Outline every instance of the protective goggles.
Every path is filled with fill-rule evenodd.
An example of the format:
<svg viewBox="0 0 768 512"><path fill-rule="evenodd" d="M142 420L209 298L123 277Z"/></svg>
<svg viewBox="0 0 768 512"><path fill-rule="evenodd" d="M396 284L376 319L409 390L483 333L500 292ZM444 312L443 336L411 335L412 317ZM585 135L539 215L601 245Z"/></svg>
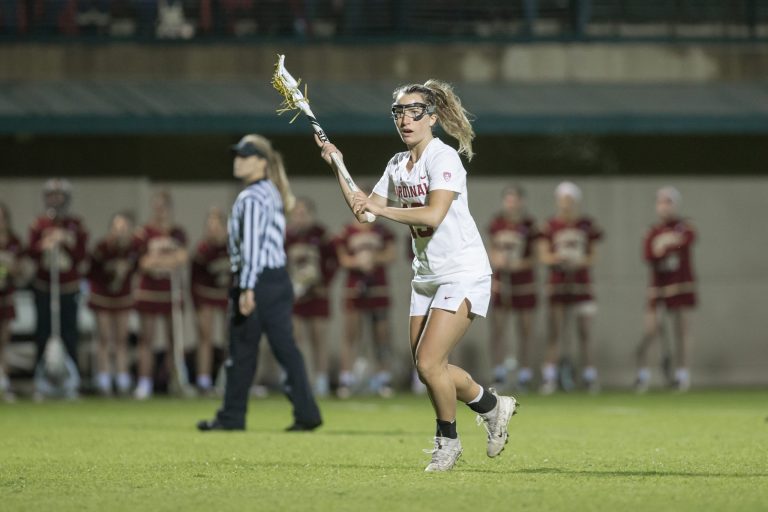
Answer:
<svg viewBox="0 0 768 512"><path fill-rule="evenodd" d="M426 115L435 113L435 109L434 105L428 105L423 103L399 104L392 104L391 113L393 120L398 120L404 116L406 116L415 121L419 121Z"/></svg>

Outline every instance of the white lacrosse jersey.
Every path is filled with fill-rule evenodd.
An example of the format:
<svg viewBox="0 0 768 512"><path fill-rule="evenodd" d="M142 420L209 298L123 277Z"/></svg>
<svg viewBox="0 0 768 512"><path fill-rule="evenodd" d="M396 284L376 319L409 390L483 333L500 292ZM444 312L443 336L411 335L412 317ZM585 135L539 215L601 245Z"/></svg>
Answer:
<svg viewBox="0 0 768 512"><path fill-rule="evenodd" d="M448 190L457 193L442 223L435 229L424 226L410 226L414 256L412 267L415 282L445 283L493 274L483 241L468 206L466 179L467 173L456 150L435 137L409 172L406 167L411 153L406 151L395 155L389 162L382 177L372 191L403 207L418 207L426 204L429 190Z"/></svg>

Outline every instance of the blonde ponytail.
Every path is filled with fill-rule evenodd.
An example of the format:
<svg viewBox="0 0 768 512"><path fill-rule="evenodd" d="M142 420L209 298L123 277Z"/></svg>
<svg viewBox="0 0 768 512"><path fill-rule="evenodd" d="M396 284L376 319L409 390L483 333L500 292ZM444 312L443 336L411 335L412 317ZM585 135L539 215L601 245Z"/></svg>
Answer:
<svg viewBox="0 0 768 512"><path fill-rule="evenodd" d="M394 91L393 96L395 100L402 94L409 94L418 93L422 95L426 103L435 107L438 122L447 134L457 140L459 144L458 152L465 155L470 162L474 155L472 144L475 134L470 120L473 116L462 106L460 98L456 95L452 87L449 83L434 79L430 79L423 84L413 84L402 86Z"/></svg>
<svg viewBox="0 0 768 512"><path fill-rule="evenodd" d="M275 184L279 191L283 201L285 212L288 213L292 211L296 202L296 198L292 192L283 161L281 153L273 149L269 155L268 162L269 162L267 172L269 179Z"/></svg>
<svg viewBox="0 0 768 512"><path fill-rule="evenodd" d="M283 203L285 212L288 213L295 207L296 199L290 186L281 153L273 148L271 142L263 136L255 134L249 134L243 138L254 144L265 157L267 161L267 178L274 183L280 193Z"/></svg>

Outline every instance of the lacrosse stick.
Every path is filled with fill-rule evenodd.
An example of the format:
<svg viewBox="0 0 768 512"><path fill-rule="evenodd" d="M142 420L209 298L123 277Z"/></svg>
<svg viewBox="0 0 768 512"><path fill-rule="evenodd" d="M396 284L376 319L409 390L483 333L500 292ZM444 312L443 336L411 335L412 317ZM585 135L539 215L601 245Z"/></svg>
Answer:
<svg viewBox="0 0 768 512"><path fill-rule="evenodd" d="M171 284L172 318L172 333L174 379L172 382L183 397L190 397L196 394L189 382L188 373L185 360L183 331L184 325L182 305L182 273L180 269L175 269L171 271L170 280Z"/></svg>
<svg viewBox="0 0 768 512"><path fill-rule="evenodd" d="M284 98L283 102L277 112L281 114L288 111L299 110L291 121L292 122L303 112L306 116L315 133L322 143L329 143L329 139L311 110L306 94L306 83L304 93L299 89L300 83L287 70L284 65L285 55L279 55L272 81L272 85ZM336 152L330 155L335 166L343 179L353 193L361 191L352 179L342 160ZM376 216L369 212L365 212L367 222L375 222Z"/></svg>

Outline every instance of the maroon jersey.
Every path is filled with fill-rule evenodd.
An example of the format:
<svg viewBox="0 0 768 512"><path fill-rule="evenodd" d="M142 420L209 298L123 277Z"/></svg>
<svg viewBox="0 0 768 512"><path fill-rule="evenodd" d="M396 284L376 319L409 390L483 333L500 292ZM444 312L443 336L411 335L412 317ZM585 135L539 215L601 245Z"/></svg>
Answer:
<svg viewBox="0 0 768 512"><path fill-rule="evenodd" d="M66 233L66 240L60 245L58 261L60 289L62 293L73 293L79 291L79 284L82 272L87 261L87 252L86 248L88 235L79 218L72 216L59 217L52 219L46 215L42 215L35 220L29 231L29 242L28 253L37 266L37 272L34 287L40 291L47 292L50 286L51 253L42 249L42 241L45 235L53 229L63 229Z"/></svg>
<svg viewBox="0 0 768 512"><path fill-rule="evenodd" d="M193 257L191 269L191 287L192 297L196 307L206 305L218 308L226 308L228 303L228 292L232 282L231 269L226 240L219 244L207 240L203 240L198 243Z"/></svg>
<svg viewBox="0 0 768 512"><path fill-rule="evenodd" d="M9 233L5 240L0 240L0 320L11 320L15 318L15 311L13 297L15 289L13 285L13 275L15 264L22 255L23 249L20 241L14 234Z"/></svg>
<svg viewBox="0 0 768 512"><path fill-rule="evenodd" d="M170 314L172 308L170 275L167 271L160 269L139 269L140 278L139 283L135 296L136 302L136 309L141 312L159 314ZM161 230L154 226L147 225L139 230L138 236L141 241L141 257L147 254L169 252L186 246L187 240L184 230L177 225L167 231Z"/></svg>
<svg viewBox="0 0 768 512"><path fill-rule="evenodd" d="M336 246L344 248L347 252L359 261L370 262L370 270L366 272L358 269L348 269L345 287L346 307L352 309L372 309L388 307L389 301L388 280L385 266L373 264L376 254L384 250L386 246L394 241L394 235L389 229L379 224L375 224L369 228L363 228L356 224L351 224L346 226L335 241Z"/></svg>
<svg viewBox="0 0 768 512"><path fill-rule="evenodd" d="M550 250L562 260L563 264L551 266L548 284L548 290L551 302L575 303L593 300L590 271L588 267L578 265L593 253L594 243L602 239L603 234L601 229L588 217L582 217L573 221L567 221L557 218L553 218L549 220L542 231L543 238L548 242Z"/></svg>
<svg viewBox="0 0 768 512"><path fill-rule="evenodd" d="M515 309L529 309L535 307L536 303L535 274L531 260L534 253L534 245L541 235L533 218L527 216L516 222L508 219L500 214L491 221L488 230L491 246L494 250L503 254L507 265L514 268L528 262L527 268L519 270L508 270L494 269L493 278L493 302L496 307L511 307Z"/></svg>
<svg viewBox="0 0 768 512"><path fill-rule="evenodd" d="M662 302L669 308L694 306L696 302L695 287L695 279L692 262L692 246L696 238L694 227L687 221L682 219L673 219L669 221L658 223L650 228L644 240L644 257L650 268L649 298L652 305Z"/></svg>
<svg viewBox="0 0 768 512"><path fill-rule="evenodd" d="M287 266L294 286L295 296L294 313L299 316L306 317L318 316L323 317L328 317L330 313L328 294L328 289L337 269L337 259L334 245L323 225L315 224L303 230L287 228L285 246L287 258Z"/></svg>
<svg viewBox="0 0 768 512"><path fill-rule="evenodd" d="M125 311L133 308L132 282L137 269L142 247L142 241L137 237L133 237L124 245L106 238L101 240L91 252L89 277L90 287L89 307L97 311Z"/></svg>

